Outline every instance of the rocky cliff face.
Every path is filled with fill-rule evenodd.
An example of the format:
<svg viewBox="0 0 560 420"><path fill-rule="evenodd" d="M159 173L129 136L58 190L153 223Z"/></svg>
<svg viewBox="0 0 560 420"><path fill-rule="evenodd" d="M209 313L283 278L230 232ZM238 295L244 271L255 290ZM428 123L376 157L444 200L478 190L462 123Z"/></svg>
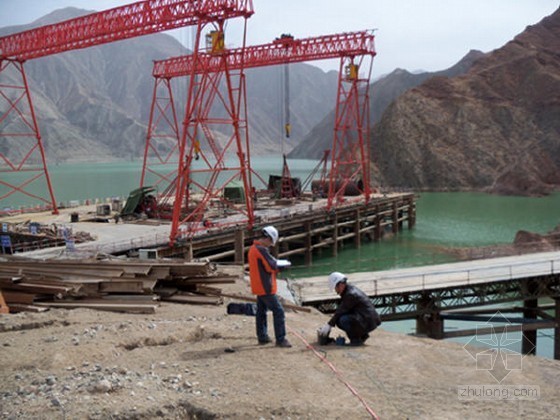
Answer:
<svg viewBox="0 0 560 420"><path fill-rule="evenodd" d="M153 61L189 53L176 39L166 34L155 34L37 59L24 63L41 133L49 161L106 160L127 158L139 158L143 156L154 83L152 76ZM247 71L247 94L249 130L253 155L268 153L280 154L283 134L282 67L273 67ZM284 145L288 151L299 143L308 132L333 107L336 93L336 75L305 64L290 65L291 116L293 132L292 140ZM90 12L74 8L66 8L54 12L28 25L0 29L1 36L72 18ZM0 151L15 151L19 145L17 140L0 143ZM182 121L182 95L176 94L178 117ZM184 87L186 79L180 78L174 86ZM4 73L0 76L5 80L11 78L9 74ZM0 112L4 110L0 100Z"/></svg>
<svg viewBox="0 0 560 420"><path fill-rule="evenodd" d="M379 122L385 110L395 99L408 90L419 85L431 77L440 76L451 77L465 73L479 57L485 56L481 51L472 50L461 60L455 65L448 69L436 72L426 72L414 74L402 69L397 69L370 85L370 117L371 125ZM334 109L306 136L306 138L288 156L296 158L313 158L318 159L322 157L323 151L332 147L334 123L335 119Z"/></svg>
<svg viewBox="0 0 560 420"><path fill-rule="evenodd" d="M452 78L438 77L432 78L401 96L388 107L381 120L374 128L372 138L372 152L380 185L432 189L483 189L510 194L542 194L560 186L560 49L560 10L525 31L503 47L476 61L472 68L464 75Z"/></svg>

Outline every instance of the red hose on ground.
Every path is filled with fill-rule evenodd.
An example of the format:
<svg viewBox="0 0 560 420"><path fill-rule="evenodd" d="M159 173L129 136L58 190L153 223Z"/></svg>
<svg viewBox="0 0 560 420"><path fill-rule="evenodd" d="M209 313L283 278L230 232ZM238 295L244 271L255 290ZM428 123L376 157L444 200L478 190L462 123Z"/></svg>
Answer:
<svg viewBox="0 0 560 420"><path fill-rule="evenodd" d="M377 415L351 384L346 381L338 371L334 365L329 361L312 346L305 338L288 326L286 327L289 331L297 337L322 361L334 372L337 377L360 401L370 415L374 419L379 420L379 417Z"/></svg>

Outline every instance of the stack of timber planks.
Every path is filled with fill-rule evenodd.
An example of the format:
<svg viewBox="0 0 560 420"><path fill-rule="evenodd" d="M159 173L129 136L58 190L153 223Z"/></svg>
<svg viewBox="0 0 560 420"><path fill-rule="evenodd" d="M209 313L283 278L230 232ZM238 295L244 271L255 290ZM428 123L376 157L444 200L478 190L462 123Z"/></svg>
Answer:
<svg viewBox="0 0 560 420"><path fill-rule="evenodd" d="M0 292L11 312L30 311L40 312L52 307L67 308L86 307L94 309L136 313L153 313L161 301L195 304L221 304L220 288L213 287L217 284L233 283L242 276L242 267L231 268L208 262L177 262L170 260L107 259L63 260L38 260L13 257L0 259Z"/></svg>

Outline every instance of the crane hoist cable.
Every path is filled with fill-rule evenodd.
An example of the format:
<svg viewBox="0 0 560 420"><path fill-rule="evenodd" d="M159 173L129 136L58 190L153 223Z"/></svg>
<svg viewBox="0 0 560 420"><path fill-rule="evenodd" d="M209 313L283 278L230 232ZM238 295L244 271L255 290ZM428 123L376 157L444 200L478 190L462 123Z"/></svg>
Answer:
<svg viewBox="0 0 560 420"><path fill-rule="evenodd" d="M285 137L290 138L291 131L290 112L290 78L289 63L284 64L284 103L285 123L284 127L285 131Z"/></svg>

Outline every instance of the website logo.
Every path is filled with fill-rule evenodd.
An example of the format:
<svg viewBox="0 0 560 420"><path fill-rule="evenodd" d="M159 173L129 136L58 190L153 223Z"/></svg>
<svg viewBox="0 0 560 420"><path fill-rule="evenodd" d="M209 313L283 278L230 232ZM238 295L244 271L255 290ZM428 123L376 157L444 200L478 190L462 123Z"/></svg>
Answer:
<svg viewBox="0 0 560 420"><path fill-rule="evenodd" d="M463 346L464 350L473 358L476 363L476 370L486 370L499 384L513 371L522 369L523 355L516 350L520 346L519 330L514 331L514 325L498 310L492 317L485 322L476 326L477 333ZM535 343L532 343L534 349Z"/></svg>

